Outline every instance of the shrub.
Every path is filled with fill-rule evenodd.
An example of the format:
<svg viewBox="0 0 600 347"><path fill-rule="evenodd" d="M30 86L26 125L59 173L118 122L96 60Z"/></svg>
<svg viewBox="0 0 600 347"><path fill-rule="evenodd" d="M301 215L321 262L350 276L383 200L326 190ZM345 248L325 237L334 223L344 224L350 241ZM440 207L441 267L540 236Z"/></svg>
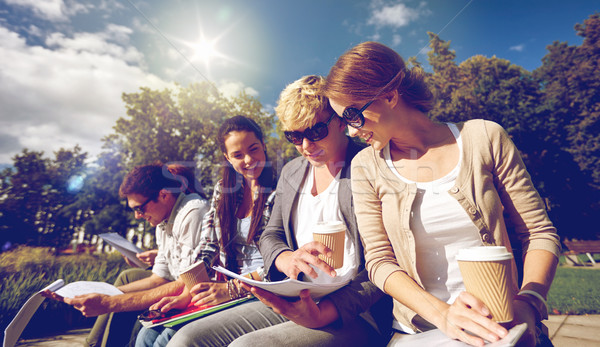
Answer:
<svg viewBox="0 0 600 347"><path fill-rule="evenodd" d="M78 281L101 281L113 283L120 272L128 267L119 253L95 255L86 254L70 255L54 255L50 248L40 247L26 247L22 246L14 250L0 254L0 329L2 333L28 298L51 283L58 279L63 279L67 283ZM23 333L23 337L43 336L58 331L91 325L95 319L83 317L79 312L68 305L47 299L40 307Z"/></svg>

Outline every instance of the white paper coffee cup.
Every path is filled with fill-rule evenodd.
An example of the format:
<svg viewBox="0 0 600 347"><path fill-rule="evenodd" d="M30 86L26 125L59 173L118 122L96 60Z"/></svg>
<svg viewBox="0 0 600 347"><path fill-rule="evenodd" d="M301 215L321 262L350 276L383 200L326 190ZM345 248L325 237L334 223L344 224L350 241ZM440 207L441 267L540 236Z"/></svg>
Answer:
<svg viewBox="0 0 600 347"><path fill-rule="evenodd" d="M183 281L188 289L189 291L196 284L202 282L208 282L209 278L203 261L200 261L182 270L179 276Z"/></svg>
<svg viewBox="0 0 600 347"><path fill-rule="evenodd" d="M513 321L513 311L511 287L512 287L511 264L513 256L504 246L482 246L463 249L459 250L457 257L459 266L467 292L473 295L482 301L491 312L492 320L501 323Z"/></svg>
<svg viewBox="0 0 600 347"><path fill-rule="evenodd" d="M346 227L342 221L328 221L326 222L318 222L313 230L313 240L320 242L329 248L332 252L332 256L327 258L324 254L319 254L319 258L335 269L341 268L343 265L345 236L346 232Z"/></svg>

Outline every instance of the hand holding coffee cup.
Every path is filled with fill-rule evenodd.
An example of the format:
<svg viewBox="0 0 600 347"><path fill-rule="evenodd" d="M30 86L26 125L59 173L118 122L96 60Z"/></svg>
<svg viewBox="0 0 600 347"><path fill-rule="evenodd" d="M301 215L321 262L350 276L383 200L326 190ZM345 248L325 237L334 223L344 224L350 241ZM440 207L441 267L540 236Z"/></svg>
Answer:
<svg viewBox="0 0 600 347"><path fill-rule="evenodd" d="M209 282L209 278L203 260L188 267L181 271L180 276L186 287L191 292L192 287L198 283L205 282Z"/></svg>
<svg viewBox="0 0 600 347"><path fill-rule="evenodd" d="M343 267L346 227L342 221L328 221L326 222L318 222L315 226L313 233L313 240L321 243L331 250L333 256L329 257L323 254L319 254L319 258L324 261L330 266L335 269Z"/></svg>
<svg viewBox="0 0 600 347"><path fill-rule="evenodd" d="M459 250L457 257L458 264L460 269L467 292L481 300L491 312L492 320L499 323L511 322L513 318L513 307L512 303L513 297L511 290L512 286L511 263L513 256L504 246L483 246L481 247L475 247Z"/></svg>

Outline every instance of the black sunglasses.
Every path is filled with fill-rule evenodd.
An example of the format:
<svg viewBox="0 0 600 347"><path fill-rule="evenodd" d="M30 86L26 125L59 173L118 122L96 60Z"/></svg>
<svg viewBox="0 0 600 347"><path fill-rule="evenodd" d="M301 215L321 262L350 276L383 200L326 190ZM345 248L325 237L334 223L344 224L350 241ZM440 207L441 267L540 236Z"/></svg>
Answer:
<svg viewBox="0 0 600 347"><path fill-rule="evenodd" d="M160 310L147 310L139 315L138 316L138 320L149 321L156 320L165 317L165 314Z"/></svg>
<svg viewBox="0 0 600 347"><path fill-rule="evenodd" d="M145 206L151 201L155 199L153 198L149 198L142 204L131 208L133 211L138 213L142 216L145 212Z"/></svg>
<svg viewBox="0 0 600 347"><path fill-rule="evenodd" d="M357 129L363 128L365 121L364 115L361 113L364 111L376 100L374 99L365 104L361 109L359 109L352 107L347 107L343 112L342 117L347 124Z"/></svg>
<svg viewBox="0 0 600 347"><path fill-rule="evenodd" d="M288 141L295 145L302 145L303 139L306 138L312 142L317 142L328 136L328 126L331 121L336 114L334 111L326 122L320 122L316 123L313 127L308 128L303 131L284 131L284 135Z"/></svg>
<svg viewBox="0 0 600 347"><path fill-rule="evenodd" d="M366 110L379 96L396 78L400 73L405 72L401 68L396 74L384 87L380 89L374 97L360 109L353 107L349 107L345 108L342 114L342 117L347 124L357 129L363 128L365 121L364 116L362 112ZM399 95L403 95L400 92Z"/></svg>

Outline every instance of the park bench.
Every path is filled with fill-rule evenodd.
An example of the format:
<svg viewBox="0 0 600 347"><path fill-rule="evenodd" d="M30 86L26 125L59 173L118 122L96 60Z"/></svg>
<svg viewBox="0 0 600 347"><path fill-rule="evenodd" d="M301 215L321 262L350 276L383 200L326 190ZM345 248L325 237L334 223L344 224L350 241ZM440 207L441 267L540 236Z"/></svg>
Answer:
<svg viewBox="0 0 600 347"><path fill-rule="evenodd" d="M590 260L593 266L597 264L593 257L593 253L600 253L600 240L566 240L566 238L563 242L568 249L564 254L566 259L574 264L586 265L584 264L577 255L581 254L585 254Z"/></svg>

